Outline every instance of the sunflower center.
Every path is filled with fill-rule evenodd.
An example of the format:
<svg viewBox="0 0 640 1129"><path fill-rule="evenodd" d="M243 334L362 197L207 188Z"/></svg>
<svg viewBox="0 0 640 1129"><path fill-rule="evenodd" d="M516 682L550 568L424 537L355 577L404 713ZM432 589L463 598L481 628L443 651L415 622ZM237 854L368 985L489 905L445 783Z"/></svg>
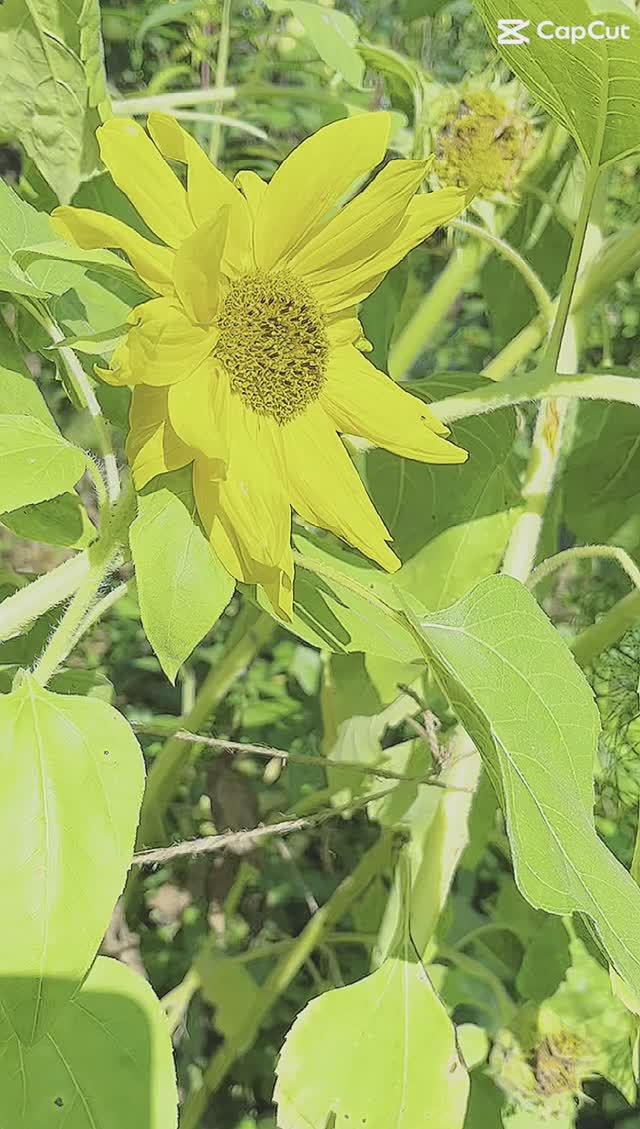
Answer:
<svg viewBox="0 0 640 1129"><path fill-rule="evenodd" d="M283 273L272 274L257 272L231 282L217 322L221 333L214 352L229 375L232 391L241 396L249 408L258 414L272 416L281 425L303 412L318 396L325 378L328 342L322 311L304 285L293 277Z"/></svg>

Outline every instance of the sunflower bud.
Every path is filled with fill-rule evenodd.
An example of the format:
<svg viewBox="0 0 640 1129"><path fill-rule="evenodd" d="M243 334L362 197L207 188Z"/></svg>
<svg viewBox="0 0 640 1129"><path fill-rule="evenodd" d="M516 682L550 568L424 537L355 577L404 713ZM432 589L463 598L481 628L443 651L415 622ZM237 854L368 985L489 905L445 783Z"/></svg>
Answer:
<svg viewBox="0 0 640 1129"><path fill-rule="evenodd" d="M512 107L507 100L492 90L481 89L464 91L453 103L450 99L436 129L435 147L436 161L435 169L442 183L464 187L472 186L484 194L507 193L513 190L523 165L532 148L533 130L526 116Z"/></svg>

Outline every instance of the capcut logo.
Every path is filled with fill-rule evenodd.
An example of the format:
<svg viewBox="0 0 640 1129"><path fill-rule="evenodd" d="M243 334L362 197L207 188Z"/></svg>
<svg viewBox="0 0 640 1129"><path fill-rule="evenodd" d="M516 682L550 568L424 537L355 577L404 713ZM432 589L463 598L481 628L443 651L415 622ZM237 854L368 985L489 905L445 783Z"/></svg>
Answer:
<svg viewBox="0 0 640 1129"><path fill-rule="evenodd" d="M588 25L557 25L551 20L544 20L537 24L535 31L536 36L541 40L567 42L575 45L585 40L590 40L598 42L605 41L629 40L631 36L631 25L609 25L603 20L594 20ZM523 34L530 26L530 21L515 19L499 19L497 23L498 36L497 41L499 45L525 45L530 43L530 36Z"/></svg>
<svg viewBox="0 0 640 1129"><path fill-rule="evenodd" d="M530 25L530 21L526 20L512 19L498 20L498 44L503 45L516 45L527 44L531 41L528 36L522 34Z"/></svg>

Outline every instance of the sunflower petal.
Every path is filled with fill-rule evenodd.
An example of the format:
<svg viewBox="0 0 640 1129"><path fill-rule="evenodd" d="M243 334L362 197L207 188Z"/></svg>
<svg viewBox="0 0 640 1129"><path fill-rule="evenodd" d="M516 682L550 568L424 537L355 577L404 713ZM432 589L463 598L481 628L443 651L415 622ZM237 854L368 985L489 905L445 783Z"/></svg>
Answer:
<svg viewBox="0 0 640 1129"><path fill-rule="evenodd" d="M284 486L282 455L277 425L271 420L247 411L238 397L230 397L230 450L227 474L223 481L215 477L215 469L208 460L198 459L194 467L194 491L201 519L208 532L214 549L225 568L238 580L264 587L278 613L291 618L293 564L290 543L290 509Z"/></svg>
<svg viewBox="0 0 640 1129"><path fill-rule="evenodd" d="M185 379L198 367L211 351L215 341L216 331L195 326L181 307L169 298L157 298L133 310L130 319L135 323L127 335L115 350L108 370L96 369L100 377L108 383L119 385L147 384L156 386L169 385Z"/></svg>
<svg viewBox="0 0 640 1129"><path fill-rule="evenodd" d="M361 481L331 421L320 404L316 404L282 430L291 504L303 519L332 532L392 573L400 567L400 562L386 542L392 538L369 498Z"/></svg>
<svg viewBox="0 0 640 1129"><path fill-rule="evenodd" d="M431 161L413 161L401 159L389 162L368 187L345 206L325 227L300 249L290 262L291 269L314 283L322 284L328 274L331 280L338 274L351 271L386 249L396 233L412 198L424 180Z"/></svg>
<svg viewBox="0 0 640 1129"><path fill-rule="evenodd" d="M178 178L140 125L131 119L113 117L96 131L102 159L117 185L126 195L153 232L171 247L176 247L193 232L194 226L188 206L186 193Z"/></svg>
<svg viewBox="0 0 640 1129"><path fill-rule="evenodd" d="M259 269L268 269L280 262L287 262L298 250L331 208L336 205L359 178L366 174L382 160L386 149L390 126L390 118L387 112L361 115L331 123L307 139L290 154L275 173L265 192L256 217L255 244L256 261Z"/></svg>
<svg viewBox="0 0 640 1129"><path fill-rule="evenodd" d="M241 192L247 201L252 215L255 218L258 208L261 203L267 188L267 184L259 175L252 171L239 171L234 178L234 183Z"/></svg>
<svg viewBox="0 0 640 1129"><path fill-rule="evenodd" d="M212 220L208 221L181 244L175 254L174 277L176 291L186 311L194 322L204 324L213 321L219 302L219 286L222 258L228 229L229 208L223 208Z"/></svg>
<svg viewBox="0 0 640 1129"><path fill-rule="evenodd" d="M225 476L229 452L229 386L228 379L211 358L207 358L193 373L184 380L170 386L168 394L168 412L172 427L182 440L210 460L216 460L220 463L217 477Z"/></svg>
<svg viewBox="0 0 640 1129"><path fill-rule="evenodd" d="M173 267L174 253L167 248L152 243L118 219L89 209L62 206L55 209L51 216L51 225L58 235L84 249L109 248L120 249L126 254L138 276L153 290L161 294L173 294Z"/></svg>
<svg viewBox="0 0 640 1129"><path fill-rule="evenodd" d="M188 204L196 227L200 227L213 219L222 208L228 208L230 218L225 258L234 271L241 271L250 267L251 229L249 208L243 195L213 164L192 135L182 128L176 120L168 115L154 112L149 115L147 125L153 140L164 157L187 165L187 190Z"/></svg>
<svg viewBox="0 0 640 1129"><path fill-rule="evenodd" d="M195 454L175 433L168 420L167 389L141 386L133 390L130 413L130 429L126 444L126 452L136 490L141 490L151 479L160 474L179 469L191 462Z"/></svg>
<svg viewBox="0 0 640 1129"><path fill-rule="evenodd" d="M345 264L336 262L333 268L327 266L322 275L313 281L313 291L327 312L335 313L362 302L374 291L389 270L404 258L407 253L431 235L438 228L458 216L467 206L469 198L467 191L457 188L447 188L420 195L410 200L404 216L394 236L385 248L370 257L352 265L351 269Z"/></svg>
<svg viewBox="0 0 640 1129"><path fill-rule="evenodd" d="M442 464L466 462L467 452L444 439L450 432L431 412L424 402L403 389L390 378L379 371L355 348L348 346L333 350L329 362L326 380L321 393L322 405L340 431L366 438L372 443L401 456L429 463Z"/></svg>

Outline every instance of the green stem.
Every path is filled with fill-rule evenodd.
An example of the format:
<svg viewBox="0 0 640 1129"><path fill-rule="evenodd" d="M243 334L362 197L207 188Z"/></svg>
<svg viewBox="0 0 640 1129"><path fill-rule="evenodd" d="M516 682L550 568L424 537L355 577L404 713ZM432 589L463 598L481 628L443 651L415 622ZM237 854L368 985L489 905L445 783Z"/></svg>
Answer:
<svg viewBox="0 0 640 1129"><path fill-rule="evenodd" d="M75 645L81 633L81 629L100 586L111 569L118 555L131 519L133 500L133 490L131 486L123 496L105 524L102 534L88 549L89 571L80 585L33 670L33 675L41 685L45 686L57 668L64 660Z"/></svg>
<svg viewBox="0 0 640 1129"><path fill-rule="evenodd" d="M383 834L375 845L365 853L353 872L343 880L328 902L315 913L290 950L283 955L264 983L251 1009L246 1010L234 1033L213 1056L203 1076L201 1088L188 1099L183 1108L180 1123L181 1129L199 1129L210 1098L221 1085L237 1058L253 1045L264 1019L279 998L289 986L314 949L325 940L329 931L345 914L353 903L390 861L394 843L392 835Z"/></svg>
<svg viewBox="0 0 640 1129"><path fill-rule="evenodd" d="M460 969L471 977L485 983L491 990L495 998L499 1010L501 1024L506 1027L512 1022L516 1010L516 1006L504 987L501 980L482 963L460 952L455 948L446 945L438 944L438 955Z"/></svg>
<svg viewBox="0 0 640 1129"><path fill-rule="evenodd" d="M13 638L22 632L37 618L66 600L76 592L89 573L90 565L88 554L84 552L71 558L31 583L22 588L2 602L0 606L0 642Z"/></svg>
<svg viewBox="0 0 640 1129"><path fill-rule="evenodd" d="M230 36L231 0L223 0L222 12L219 36L215 78L216 88L225 88L229 60ZM209 152L210 159L215 166L219 163L222 134L222 125L221 121L215 121L212 126L210 137ZM214 113L220 114L222 109L222 101L214 103Z"/></svg>
<svg viewBox="0 0 640 1129"><path fill-rule="evenodd" d="M578 278L579 270L592 209L600 175L600 171L597 161L588 171L569 257L560 292L555 320L543 362L543 367L553 372L557 371L563 340L569 317Z"/></svg>
<svg viewBox="0 0 640 1129"><path fill-rule="evenodd" d="M91 383L75 353L69 346L61 346L58 350L58 354L64 365L78 400L85 406L92 418L97 437L98 445L104 461L107 494L111 505L116 502L120 494L120 482L117 463L108 427ZM45 330L54 344L58 344L66 338L59 326L39 304L19 299Z"/></svg>
<svg viewBox="0 0 640 1129"><path fill-rule="evenodd" d="M231 632L226 651L221 659L208 673L197 695L194 707L181 723L184 728L193 731L203 727L233 684L275 632L277 625L267 614L260 612L247 602L242 609ZM204 745L186 746L184 741L172 735L165 743L153 762L149 772L142 807L137 841L138 849L154 846L166 838L164 823L167 810L176 792L185 769L204 749Z"/></svg>
<svg viewBox="0 0 640 1129"><path fill-rule="evenodd" d="M450 223L449 227L465 233L486 243L515 267L531 291L539 308L540 314L550 328L554 318L554 304L539 275L521 255L505 240L479 225L462 220L455 220Z"/></svg>
<svg viewBox="0 0 640 1129"><path fill-rule="evenodd" d="M532 588L564 565L574 560L595 558L615 560L625 572L636 589L640 592L640 570L627 552L618 546L604 545L588 545L570 548L561 552L542 562L531 574L527 583L528 587Z"/></svg>
<svg viewBox="0 0 640 1129"><path fill-rule="evenodd" d="M482 375L495 382L500 382L506 380L518 366L531 356L543 341L548 328L547 322L538 314L534 319L509 342L482 370Z"/></svg>
<svg viewBox="0 0 640 1129"><path fill-rule="evenodd" d="M580 666L589 666L597 656L616 644L628 631L640 622L640 592L634 590L620 600L594 624L577 635L570 644L575 658Z"/></svg>
<svg viewBox="0 0 640 1129"><path fill-rule="evenodd" d="M482 244L469 242L462 248L457 248L412 317L396 339L390 351L389 370L394 379L399 380L406 376L434 335L441 327L445 318L467 283L473 278L490 254L490 249Z"/></svg>
<svg viewBox="0 0 640 1129"><path fill-rule="evenodd" d="M477 390L444 399L430 405L430 409L444 422L450 423L462 419L487 413L501 408L552 397L557 398L597 400L626 403L640 408L640 381L634 378L610 373L590 373L575 375L554 375L537 368L530 373L521 374L501 384L491 383Z"/></svg>

